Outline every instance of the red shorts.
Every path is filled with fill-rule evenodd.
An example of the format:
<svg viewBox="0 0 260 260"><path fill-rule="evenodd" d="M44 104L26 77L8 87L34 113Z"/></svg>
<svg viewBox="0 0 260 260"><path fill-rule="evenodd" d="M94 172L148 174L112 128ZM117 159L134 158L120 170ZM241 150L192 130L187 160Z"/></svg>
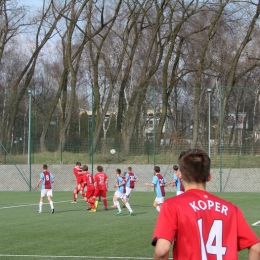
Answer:
<svg viewBox="0 0 260 260"><path fill-rule="evenodd" d="M83 175L78 175L77 178L77 184L79 184L83 183Z"/></svg>
<svg viewBox="0 0 260 260"><path fill-rule="evenodd" d="M100 190L96 189L94 193L94 196L97 197L101 197L105 198L106 196L106 190Z"/></svg>
<svg viewBox="0 0 260 260"><path fill-rule="evenodd" d="M96 190L87 190L85 196L87 197L85 198L89 198L88 199L94 195L94 191Z"/></svg>

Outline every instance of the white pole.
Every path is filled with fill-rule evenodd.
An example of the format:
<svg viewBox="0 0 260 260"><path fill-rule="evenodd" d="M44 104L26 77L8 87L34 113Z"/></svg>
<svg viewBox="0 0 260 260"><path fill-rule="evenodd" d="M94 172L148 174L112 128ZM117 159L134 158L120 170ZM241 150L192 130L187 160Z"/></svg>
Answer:
<svg viewBox="0 0 260 260"><path fill-rule="evenodd" d="M31 192L32 185L31 180L32 182L31 173L31 136L32 124L31 120L32 122L32 93L31 89L28 90L29 96L29 116L28 133L28 163L29 167L30 183L30 190Z"/></svg>
<svg viewBox="0 0 260 260"><path fill-rule="evenodd" d="M210 133L211 121L210 123L211 119L210 113L211 103L211 89L209 88L207 89L208 93L208 155L210 158L210 145L211 131Z"/></svg>

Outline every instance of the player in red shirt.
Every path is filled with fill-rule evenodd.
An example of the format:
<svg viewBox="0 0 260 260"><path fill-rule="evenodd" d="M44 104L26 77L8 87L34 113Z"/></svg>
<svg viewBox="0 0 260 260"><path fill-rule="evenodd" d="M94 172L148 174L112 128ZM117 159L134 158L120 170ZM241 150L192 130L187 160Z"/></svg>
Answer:
<svg viewBox="0 0 260 260"><path fill-rule="evenodd" d="M95 199L93 202L93 198L94 192L95 190L93 177L91 173L89 172L88 171L88 166L86 165L84 165L82 169L83 175L84 188L85 186L86 188L86 193L84 195L84 200L90 204L90 212L96 212L96 209L94 203L95 203Z"/></svg>
<svg viewBox="0 0 260 260"><path fill-rule="evenodd" d="M72 203L76 203L78 193L81 191L81 195L83 192L82 193L82 188L84 189L83 175L82 171L81 164L80 162L76 162L76 166L73 168L73 172L76 178L77 185L76 186L73 193L73 199Z"/></svg>
<svg viewBox="0 0 260 260"><path fill-rule="evenodd" d="M95 201L95 206L97 209L98 203L99 202L95 200L97 196L102 198L105 210L108 210L107 205L106 193L108 189L108 178L107 174L103 172L103 167L99 165L98 167L97 165L97 171L98 171L94 176L94 182L95 190L93 198Z"/></svg>
<svg viewBox="0 0 260 260"><path fill-rule="evenodd" d="M204 151L197 149L189 149L188 151L182 152L179 158L179 164L180 168L179 177L182 181L185 189L185 193L168 199L163 203L157 220L152 243L155 247L154 254L154 260L159 260L169 259L169 253L172 243L174 243L172 251L174 260L238 260L238 251L248 248L248 259L253 260L260 259L260 243L258 238L246 221L240 209L231 203L216 196L206 191L206 182L211 180L210 167L210 159Z"/></svg>

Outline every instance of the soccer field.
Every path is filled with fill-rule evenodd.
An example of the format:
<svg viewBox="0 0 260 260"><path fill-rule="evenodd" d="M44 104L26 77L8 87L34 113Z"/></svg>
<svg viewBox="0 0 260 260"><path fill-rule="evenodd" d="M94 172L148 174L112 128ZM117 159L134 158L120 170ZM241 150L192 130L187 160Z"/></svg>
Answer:
<svg viewBox="0 0 260 260"><path fill-rule="evenodd" d="M152 259L153 253L153 248L151 245L151 240L155 223L158 213L152 206L155 196L155 192L134 192L131 197L130 202L131 206L135 213L135 216L129 216L127 210L123 208L123 215L116 216L117 209L111 209L113 192L108 192L108 198L109 210L105 212L102 201L99 203L99 207L96 213L91 213L86 210L87 204L79 196L79 201L75 204L71 204L72 192L54 192L53 198L55 209L55 214L50 214L50 208L46 198L43 207L43 213L37 214L40 191L36 192L1 192L0 201L0 228L1 232L0 241L0 260L19 259L23 259L34 260L43 258L48 259L120 259L125 260ZM218 193L218 195L232 202L240 207L244 213L247 220L250 225L260 220L258 197L259 199L259 193ZM260 226L253 226L253 229L260 238ZM239 259L246 259L247 252L239 252ZM166 197L174 196L176 192L168 193Z"/></svg>

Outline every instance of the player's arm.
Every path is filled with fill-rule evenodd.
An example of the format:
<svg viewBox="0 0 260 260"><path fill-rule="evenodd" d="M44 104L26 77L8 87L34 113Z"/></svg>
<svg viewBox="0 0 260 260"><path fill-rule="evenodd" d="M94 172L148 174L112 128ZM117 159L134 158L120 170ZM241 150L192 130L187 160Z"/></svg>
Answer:
<svg viewBox="0 0 260 260"><path fill-rule="evenodd" d="M40 178L37 184L37 187L39 187L39 186L42 181L42 179Z"/></svg>
<svg viewBox="0 0 260 260"><path fill-rule="evenodd" d="M152 183L145 183L145 186L149 186L154 187L156 185Z"/></svg>
<svg viewBox="0 0 260 260"><path fill-rule="evenodd" d="M114 185L114 188L122 186L126 183L125 182L124 179L121 184L117 183Z"/></svg>
<svg viewBox="0 0 260 260"><path fill-rule="evenodd" d="M169 258L169 253L171 245L171 242L165 239L159 238L161 239L158 239L155 246L154 255L154 260L168 260Z"/></svg>
<svg viewBox="0 0 260 260"><path fill-rule="evenodd" d="M106 190L108 190L108 177L105 181Z"/></svg>
<svg viewBox="0 0 260 260"><path fill-rule="evenodd" d="M254 246L249 247L248 252L248 260L260 260L260 242L257 243L253 245Z"/></svg>

